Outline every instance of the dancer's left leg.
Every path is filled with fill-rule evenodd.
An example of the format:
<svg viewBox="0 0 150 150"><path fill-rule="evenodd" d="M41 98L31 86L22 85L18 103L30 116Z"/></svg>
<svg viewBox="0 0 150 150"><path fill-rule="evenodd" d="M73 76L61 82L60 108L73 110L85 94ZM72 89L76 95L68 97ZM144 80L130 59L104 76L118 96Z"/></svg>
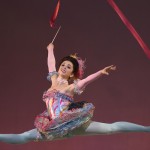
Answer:
<svg viewBox="0 0 150 150"><path fill-rule="evenodd" d="M73 131L73 135L90 135L107 134L123 133L126 132L150 132L150 126L148 126L148 127L132 123L128 122L117 122L109 124L107 123L96 122L92 121L87 127L88 128L82 128L84 127L78 128L79 129Z"/></svg>

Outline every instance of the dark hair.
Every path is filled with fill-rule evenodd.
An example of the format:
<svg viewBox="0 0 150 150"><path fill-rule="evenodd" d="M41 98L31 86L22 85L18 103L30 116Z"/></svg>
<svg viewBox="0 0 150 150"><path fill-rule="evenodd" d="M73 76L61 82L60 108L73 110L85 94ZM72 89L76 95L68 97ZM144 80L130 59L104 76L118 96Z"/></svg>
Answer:
<svg viewBox="0 0 150 150"><path fill-rule="evenodd" d="M59 64L59 68L61 64L65 61L70 61L73 65L73 73L75 78L78 78L79 65L78 61L74 58L70 56L65 56L67 57L62 58Z"/></svg>

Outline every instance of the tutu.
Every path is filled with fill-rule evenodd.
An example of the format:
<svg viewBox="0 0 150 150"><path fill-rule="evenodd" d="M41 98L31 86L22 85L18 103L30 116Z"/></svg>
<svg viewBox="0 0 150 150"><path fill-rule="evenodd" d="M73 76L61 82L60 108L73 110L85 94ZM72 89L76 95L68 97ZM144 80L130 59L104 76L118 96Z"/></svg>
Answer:
<svg viewBox="0 0 150 150"><path fill-rule="evenodd" d="M44 92L43 96L43 100L46 104L47 108L44 112L37 116L34 123L35 127L37 128L39 132L45 136L47 140L52 140L54 139L63 137L69 134L70 134L71 131L79 127L90 120L91 119L93 115L94 107L92 103L84 103L82 107L80 106L79 108L77 107L69 109L69 106L73 103L74 106L75 102L73 102L73 99L69 96L56 90L51 90L53 91L48 91Z"/></svg>

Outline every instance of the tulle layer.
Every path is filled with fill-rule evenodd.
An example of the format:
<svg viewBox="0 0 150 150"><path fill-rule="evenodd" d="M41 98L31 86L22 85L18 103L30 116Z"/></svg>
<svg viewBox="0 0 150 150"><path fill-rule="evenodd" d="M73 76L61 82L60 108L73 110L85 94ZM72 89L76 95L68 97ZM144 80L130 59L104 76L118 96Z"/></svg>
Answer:
<svg viewBox="0 0 150 150"><path fill-rule="evenodd" d="M47 111L45 111L41 114L36 117L34 124L36 128L37 128L40 133L44 134L47 139L49 140L53 140L53 139L62 137L68 134L73 130L79 127L91 119L93 115L94 107L92 103L85 103L83 107L84 108L78 108L70 110L67 110L63 112L60 116L54 119L51 119L49 116Z"/></svg>

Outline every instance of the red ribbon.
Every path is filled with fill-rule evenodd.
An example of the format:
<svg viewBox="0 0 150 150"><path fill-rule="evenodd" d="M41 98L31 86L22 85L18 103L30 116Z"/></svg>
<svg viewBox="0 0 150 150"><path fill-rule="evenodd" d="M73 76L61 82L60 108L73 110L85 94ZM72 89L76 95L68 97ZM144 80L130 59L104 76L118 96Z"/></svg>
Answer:
<svg viewBox="0 0 150 150"><path fill-rule="evenodd" d="M111 6L116 12L121 19L122 21L129 30L140 45L149 59L150 59L150 50L146 44L144 42L140 36L132 25L129 21L121 11L119 8L113 0L107 0L108 2Z"/></svg>
<svg viewBox="0 0 150 150"><path fill-rule="evenodd" d="M50 26L53 28L55 24L55 21L57 17L59 11L60 5L60 0L58 0L58 2L52 16L50 20Z"/></svg>

